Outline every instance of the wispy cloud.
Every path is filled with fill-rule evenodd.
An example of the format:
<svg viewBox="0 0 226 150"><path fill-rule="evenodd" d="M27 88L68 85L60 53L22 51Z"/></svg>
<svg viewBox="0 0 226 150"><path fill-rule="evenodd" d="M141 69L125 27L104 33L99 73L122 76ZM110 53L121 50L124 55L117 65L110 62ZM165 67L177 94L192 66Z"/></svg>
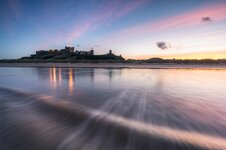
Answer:
<svg viewBox="0 0 226 150"><path fill-rule="evenodd" d="M116 20L127 15L135 10L140 8L152 0L120 0L108 1L102 0L97 6L93 7L87 6L85 2L80 5L80 3L76 6L77 10L71 9L71 5L75 5L73 1L66 3L61 6L57 5L54 1L48 1L43 4L40 10L40 15L35 16L31 16L28 14L26 14L27 19L31 22L34 28L38 31L40 31L40 35L46 40L38 47L44 48L50 45L55 45L60 43L64 43L73 44L74 41L90 32L100 28L107 25L110 25ZM21 19L19 18L25 19L22 9L22 4L21 0L9 0L7 3L13 14L16 18ZM49 27L45 27L44 23L50 24L49 22L59 22L59 24L56 23L49 32ZM77 14L85 14L83 18ZM64 22L65 20L66 24L60 25L60 22ZM92 8L93 9L84 10L88 8ZM59 12L64 11L62 15ZM73 19L72 16L77 16ZM50 19L47 22L46 18Z"/></svg>
<svg viewBox="0 0 226 150"><path fill-rule="evenodd" d="M105 1L100 4L95 11L90 14L89 19L86 19L86 21L78 24L72 31L69 35L71 36L70 40L74 40L85 34L89 31L100 27L104 25L108 24L120 18L141 7L144 6L145 3L149 1L145 0L138 0L140 1L135 0L131 0L129 3L124 0L117 0L115 1Z"/></svg>
<svg viewBox="0 0 226 150"><path fill-rule="evenodd" d="M209 20L213 17L215 22L219 22L225 20L226 18L226 3L222 4L219 4L202 7L199 8L188 12L181 13L178 15L164 18L166 19L161 19L153 21L154 20L144 23L128 28L119 31L110 37L109 38L110 40L105 42L111 43L112 42L121 41L121 40L130 38L134 36L138 37L139 36L146 35L154 33L162 32L170 30L187 28L196 27L203 25L204 24L200 23L200 19L204 16L209 16L209 18L205 18L205 20L211 21Z"/></svg>

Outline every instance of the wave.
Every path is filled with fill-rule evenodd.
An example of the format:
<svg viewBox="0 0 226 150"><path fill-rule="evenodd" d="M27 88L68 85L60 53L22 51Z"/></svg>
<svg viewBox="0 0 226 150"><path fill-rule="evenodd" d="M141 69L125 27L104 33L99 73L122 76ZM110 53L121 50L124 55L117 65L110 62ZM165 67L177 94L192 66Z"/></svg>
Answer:
<svg viewBox="0 0 226 150"><path fill-rule="evenodd" d="M0 143L0 148L9 149L74 149L139 149L220 149L226 149L226 139L223 138L201 133L175 129L168 127L149 124L126 118L99 110L89 108L84 106L72 104L68 101L56 99L50 96L27 93L5 88L0 88L0 122L0 139L4 139Z"/></svg>

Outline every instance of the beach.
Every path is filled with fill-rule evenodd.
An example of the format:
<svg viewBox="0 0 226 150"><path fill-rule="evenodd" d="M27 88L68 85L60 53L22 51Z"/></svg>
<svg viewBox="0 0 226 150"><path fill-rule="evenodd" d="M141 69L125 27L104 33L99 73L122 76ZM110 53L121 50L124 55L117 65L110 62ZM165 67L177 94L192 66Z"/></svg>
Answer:
<svg viewBox="0 0 226 150"><path fill-rule="evenodd" d="M67 63L69 62L61 63L56 63L50 62L52 63L0 63L0 67L51 67L74 68L125 68L144 69L226 69L226 64L175 64L155 63L101 63L103 62L97 63Z"/></svg>
<svg viewBox="0 0 226 150"><path fill-rule="evenodd" d="M16 64L7 64L0 68L0 149L8 150L15 149L45 149L72 150L76 149L91 150L100 150L113 149L123 150L172 149L176 150L185 149L199 150L208 149L226 149L226 124L225 120L222 116L226 116L226 92L225 94L226 83L225 79L226 71L223 66L202 66L187 65L187 70L184 65L130 64L100 63L78 63L74 64L66 63L39 63L35 64L27 63L18 63Z"/></svg>

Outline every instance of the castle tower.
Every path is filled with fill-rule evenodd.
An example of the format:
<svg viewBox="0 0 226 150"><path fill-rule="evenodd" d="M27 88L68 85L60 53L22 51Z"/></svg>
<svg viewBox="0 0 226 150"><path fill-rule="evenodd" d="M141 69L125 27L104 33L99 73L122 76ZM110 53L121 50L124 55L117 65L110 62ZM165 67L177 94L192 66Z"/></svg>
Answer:
<svg viewBox="0 0 226 150"><path fill-rule="evenodd" d="M92 48L90 51L91 56L92 55L94 55L94 50Z"/></svg>

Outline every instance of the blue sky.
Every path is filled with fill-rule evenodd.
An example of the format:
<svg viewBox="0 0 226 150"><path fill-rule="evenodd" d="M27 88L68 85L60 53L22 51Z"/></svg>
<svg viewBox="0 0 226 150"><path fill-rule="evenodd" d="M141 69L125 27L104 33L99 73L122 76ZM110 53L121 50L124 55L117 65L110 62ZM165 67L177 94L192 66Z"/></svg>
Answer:
<svg viewBox="0 0 226 150"><path fill-rule="evenodd" d="M50 49L55 48L60 49L67 45L73 45L79 50L88 50L93 47L96 54L106 53L110 48L117 54L121 54L127 58L143 59L152 57L175 58L226 58L226 1L222 0L164 0L116 0L112 1L104 0L66 0L68 1L60 0L2 0L0 8L0 59L7 58L17 58L29 55L40 49ZM166 47L159 47L157 43L162 43Z"/></svg>

